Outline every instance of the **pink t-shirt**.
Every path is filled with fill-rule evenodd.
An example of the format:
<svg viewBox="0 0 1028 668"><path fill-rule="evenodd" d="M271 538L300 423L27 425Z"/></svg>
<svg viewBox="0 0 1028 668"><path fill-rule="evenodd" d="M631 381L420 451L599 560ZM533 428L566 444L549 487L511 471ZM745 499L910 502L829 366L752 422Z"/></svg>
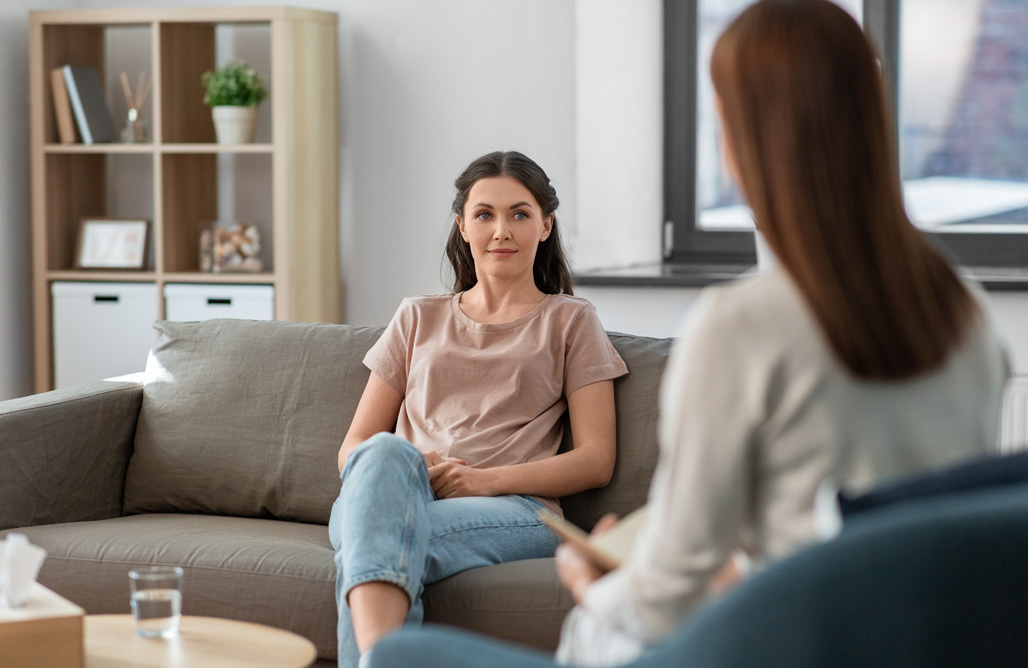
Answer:
<svg viewBox="0 0 1028 668"><path fill-rule="evenodd" d="M567 396L585 385L622 376L628 369L612 346L592 306L587 300L566 295L547 295L532 311L508 323L482 324L468 318L459 307L460 293L405 298L386 330L364 359L364 365L403 395L395 432L422 451L465 460L470 466L484 468L534 461L555 455L564 435L561 418L567 409ZM540 499L553 509L560 508L554 500Z"/></svg>

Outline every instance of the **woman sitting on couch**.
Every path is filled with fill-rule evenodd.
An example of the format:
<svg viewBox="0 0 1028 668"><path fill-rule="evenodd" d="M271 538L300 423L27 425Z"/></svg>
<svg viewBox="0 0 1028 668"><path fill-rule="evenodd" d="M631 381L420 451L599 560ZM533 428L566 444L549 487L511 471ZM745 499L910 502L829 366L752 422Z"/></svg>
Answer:
<svg viewBox="0 0 1028 668"><path fill-rule="evenodd" d="M1002 389L1007 373L1005 357L981 302L906 216L881 77L871 45L855 20L828 0L760 0L741 13L716 43L710 66L723 126L725 156L777 261L768 271L729 286L707 289L688 314L664 376L660 420L661 455L650 491L648 516L628 558L619 568L603 576L567 544L558 551L558 571L578 603L564 625L558 661L579 665L625 664L660 642L710 595L712 582L737 549L758 561L780 558L815 540L815 500L823 488L862 490L882 480L941 466L995 448ZM498 649L493 655L448 656L438 665L514 667L526 660L518 652ZM396 654L424 649L398 639L390 664L373 661L372 666L399 666Z"/></svg>
<svg viewBox="0 0 1028 668"><path fill-rule="evenodd" d="M628 373L588 301L574 296L555 220L558 198L542 168L519 152L491 153L476 160L456 179L455 219L446 251L455 273L454 293L405 299L378 343L364 357L371 375L339 454L342 488L331 515L329 536L336 551L339 666L355 666L387 631L422 619L422 587L472 567L552 555L557 542L537 515L543 507L560 514L558 497L607 484L615 462L613 379ZM565 409L575 434L573 450L558 455Z"/></svg>

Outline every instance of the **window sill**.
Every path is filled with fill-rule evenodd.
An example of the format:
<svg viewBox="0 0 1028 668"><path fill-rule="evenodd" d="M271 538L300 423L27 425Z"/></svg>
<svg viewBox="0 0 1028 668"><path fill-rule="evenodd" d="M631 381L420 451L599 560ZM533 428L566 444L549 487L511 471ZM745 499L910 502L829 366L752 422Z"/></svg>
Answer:
<svg viewBox="0 0 1028 668"><path fill-rule="evenodd" d="M731 281L755 271L755 266L751 264L702 263L672 264L641 264L625 267L595 269L575 274L575 284L583 286L632 287L646 288L655 287L680 287L699 288L714 284Z"/></svg>
<svg viewBox="0 0 1028 668"><path fill-rule="evenodd" d="M755 272L756 266L750 265L690 263L686 264L650 264L625 267L596 269L575 274L575 285L584 286L650 288L682 287L691 288L700 288L737 279ZM1028 267L958 267L958 272L961 276L975 281L988 291L1028 291Z"/></svg>
<svg viewBox="0 0 1028 668"><path fill-rule="evenodd" d="M956 268L959 275L977 282L985 289L989 291L1028 291L1028 267L962 267Z"/></svg>

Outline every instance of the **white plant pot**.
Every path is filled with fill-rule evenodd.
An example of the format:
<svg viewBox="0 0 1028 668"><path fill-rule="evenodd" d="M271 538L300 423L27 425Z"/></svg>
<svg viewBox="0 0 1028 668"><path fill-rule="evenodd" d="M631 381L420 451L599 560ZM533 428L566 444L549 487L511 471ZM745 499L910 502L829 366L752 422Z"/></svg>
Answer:
<svg viewBox="0 0 1028 668"><path fill-rule="evenodd" d="M235 144L252 143L255 138L258 114L258 107L236 106L214 106L212 110L212 117L214 122L217 140L218 144Z"/></svg>

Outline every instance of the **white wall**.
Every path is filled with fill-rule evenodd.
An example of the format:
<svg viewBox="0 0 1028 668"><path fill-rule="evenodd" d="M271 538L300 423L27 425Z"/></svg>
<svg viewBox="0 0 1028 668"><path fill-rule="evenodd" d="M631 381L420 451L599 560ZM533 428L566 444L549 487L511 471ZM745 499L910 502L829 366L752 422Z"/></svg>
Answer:
<svg viewBox="0 0 1028 668"><path fill-rule="evenodd" d="M988 296L996 326L1000 333L1009 352L1014 373L1020 375L1028 375L1028 292L990 292Z"/></svg>
<svg viewBox="0 0 1028 668"><path fill-rule="evenodd" d="M575 294L590 300L597 309L597 313L607 330L660 338L675 337L681 321L699 294L700 290L689 288L656 288L580 286L575 289Z"/></svg>
<svg viewBox="0 0 1028 668"><path fill-rule="evenodd" d="M663 17L661 0L575 0L576 167L578 216L572 256L577 268L586 269L660 262L663 213Z"/></svg>

